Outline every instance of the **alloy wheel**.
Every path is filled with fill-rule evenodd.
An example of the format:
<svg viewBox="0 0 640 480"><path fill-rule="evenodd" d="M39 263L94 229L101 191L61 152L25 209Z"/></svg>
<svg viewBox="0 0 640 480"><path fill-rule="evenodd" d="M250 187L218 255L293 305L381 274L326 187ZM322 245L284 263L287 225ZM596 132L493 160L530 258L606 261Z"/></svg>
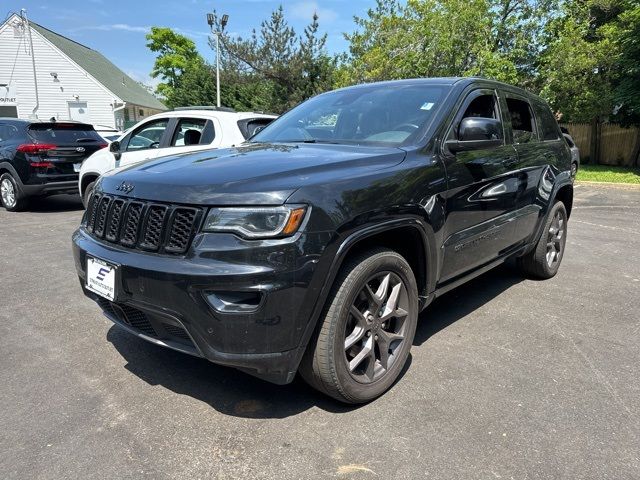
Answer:
<svg viewBox="0 0 640 480"><path fill-rule="evenodd" d="M16 203L16 198L15 189L13 183L8 178L4 178L0 184L0 194L4 205L9 208L13 208Z"/></svg>
<svg viewBox="0 0 640 480"><path fill-rule="evenodd" d="M350 307L349 316L345 329L344 349L348 372L356 381L363 383L370 383L381 379L395 362L397 353L405 340L406 319L409 311L409 298L406 286L396 273L385 272L377 274L366 282Z"/></svg>
<svg viewBox="0 0 640 480"><path fill-rule="evenodd" d="M566 231L566 219L562 210L557 210L550 225L547 238L547 249L546 258L548 266L552 267L559 262L562 256L562 252L564 245L563 241Z"/></svg>

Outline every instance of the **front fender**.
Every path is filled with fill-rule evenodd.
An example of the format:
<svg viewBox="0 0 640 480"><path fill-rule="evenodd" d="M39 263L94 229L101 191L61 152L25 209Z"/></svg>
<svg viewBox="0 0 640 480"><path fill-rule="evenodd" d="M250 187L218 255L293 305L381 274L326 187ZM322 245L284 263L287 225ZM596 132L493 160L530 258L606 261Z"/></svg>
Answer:
<svg viewBox="0 0 640 480"><path fill-rule="evenodd" d="M419 292L421 307L426 306L435 288L437 269L437 250L433 230L430 225L418 217L406 217L393 219L376 223L359 229L342 239L336 241L326 249L325 255L329 258L333 257L328 268L320 269L319 277L323 279L322 284L314 289L317 291L316 299L310 313L308 322L297 351L295 367L298 366L317 325L336 278L349 253L360 243L376 235L401 228L414 228L419 234L422 241L426 263L426 287L423 292Z"/></svg>

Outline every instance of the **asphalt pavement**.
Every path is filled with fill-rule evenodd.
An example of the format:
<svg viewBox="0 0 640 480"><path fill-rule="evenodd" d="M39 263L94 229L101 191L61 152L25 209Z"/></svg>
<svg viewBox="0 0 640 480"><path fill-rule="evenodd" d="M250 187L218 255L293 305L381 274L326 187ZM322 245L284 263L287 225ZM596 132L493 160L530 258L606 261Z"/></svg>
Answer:
<svg viewBox="0 0 640 480"><path fill-rule="evenodd" d="M511 265L505 265L440 298L423 313L408 366L394 388L378 400L361 407L345 407L313 391L299 379L285 387L272 385L237 371L149 344L118 329L81 292L71 256L70 237L83 214L78 198L60 196L38 201L29 211L13 214L0 209L0 479L210 478L293 479L319 478L370 479L640 479L640 189L579 185L576 190L565 256L559 274L550 281L524 280Z"/></svg>

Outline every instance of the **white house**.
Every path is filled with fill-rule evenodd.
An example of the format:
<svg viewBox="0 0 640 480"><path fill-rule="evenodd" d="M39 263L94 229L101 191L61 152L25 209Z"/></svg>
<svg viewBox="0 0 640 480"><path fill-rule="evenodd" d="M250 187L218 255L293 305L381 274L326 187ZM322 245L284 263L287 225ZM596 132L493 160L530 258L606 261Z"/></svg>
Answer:
<svg viewBox="0 0 640 480"><path fill-rule="evenodd" d="M142 118L166 110L165 106L145 89L98 52L30 21L15 13L0 25L0 117L35 118L47 120L53 117L58 120L69 119L124 129Z"/></svg>

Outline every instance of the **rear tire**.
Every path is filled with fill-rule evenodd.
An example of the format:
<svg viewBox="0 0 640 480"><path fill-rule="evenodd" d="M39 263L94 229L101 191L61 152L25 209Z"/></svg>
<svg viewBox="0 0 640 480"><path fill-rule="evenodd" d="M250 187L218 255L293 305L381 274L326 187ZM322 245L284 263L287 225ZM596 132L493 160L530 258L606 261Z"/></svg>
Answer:
<svg viewBox="0 0 640 480"><path fill-rule="evenodd" d="M418 314L418 292L415 277L407 261L396 252L385 249L374 249L358 256L341 269L320 319L318 328L307 349L300 367L300 372L305 381L318 390L340 401L352 404L364 403L379 397L395 383L405 364L414 338Z"/></svg>
<svg viewBox="0 0 640 480"><path fill-rule="evenodd" d="M551 209L545 223L543 231L534 249L529 253L518 259L519 266L523 272L528 276L539 279L549 279L556 275L563 257L566 242L567 232L567 214L565 206L561 201L557 201Z"/></svg>
<svg viewBox="0 0 640 480"><path fill-rule="evenodd" d="M12 175L8 173L5 173L0 176L0 200L4 208L8 211L20 211L27 207L28 199L22 196L17 184Z"/></svg>
<svg viewBox="0 0 640 480"><path fill-rule="evenodd" d="M95 185L95 181L94 181L89 184L88 184L82 197L82 201L85 208L86 209L88 205L88 202L94 189Z"/></svg>

